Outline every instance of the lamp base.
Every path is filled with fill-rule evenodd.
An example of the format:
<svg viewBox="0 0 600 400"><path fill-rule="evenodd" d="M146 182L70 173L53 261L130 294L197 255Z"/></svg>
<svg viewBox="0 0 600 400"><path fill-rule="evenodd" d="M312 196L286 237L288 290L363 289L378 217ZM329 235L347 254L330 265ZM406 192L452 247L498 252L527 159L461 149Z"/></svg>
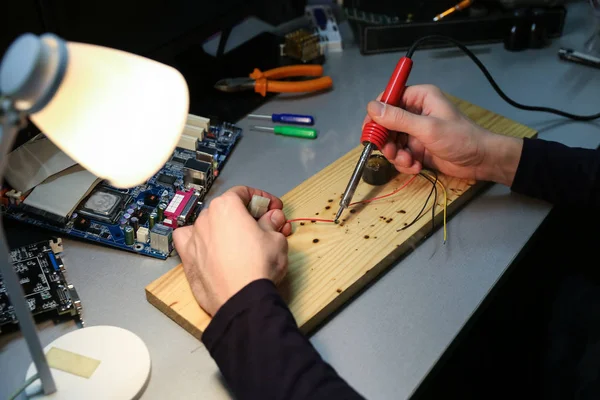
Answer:
<svg viewBox="0 0 600 400"><path fill-rule="evenodd" d="M86 378L60 370L52 368L52 374L56 383L57 391L49 395L43 395L40 379L34 382L26 389L27 395L31 398L39 399L43 398L54 399L134 399L140 397L145 388L149 378L151 367L150 355L146 346L140 338L131 332L121 328L110 326L94 326L77 330L62 336L44 348L44 354L54 347L101 361L99 365L90 377ZM37 372L33 362L26 373L26 380Z"/></svg>

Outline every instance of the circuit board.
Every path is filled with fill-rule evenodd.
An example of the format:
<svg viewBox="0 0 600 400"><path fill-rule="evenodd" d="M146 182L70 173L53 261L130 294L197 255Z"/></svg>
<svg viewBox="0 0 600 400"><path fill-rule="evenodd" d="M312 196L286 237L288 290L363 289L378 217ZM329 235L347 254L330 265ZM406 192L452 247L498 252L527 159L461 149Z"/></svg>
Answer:
<svg viewBox="0 0 600 400"><path fill-rule="evenodd" d="M62 252L62 240L54 238L50 240L37 243L11 250L10 256L14 269L17 273L29 308L34 317L49 316L60 317L69 316L81 321L81 304L76 290L67 280L64 273L64 265L61 259L56 253ZM18 321L8 298L6 289L0 275L0 329L16 325Z"/></svg>
<svg viewBox="0 0 600 400"><path fill-rule="evenodd" d="M166 259L172 251L172 231L178 227L192 224L202 209L204 199L242 134L242 129L233 124L225 122L212 123L203 138L195 143L196 150L177 147L169 161L144 184L127 190L111 187L106 181L100 182L88 196L81 201L68 220L51 219L19 202L4 202L4 214L10 218L57 232L62 236L69 236L160 259Z"/></svg>

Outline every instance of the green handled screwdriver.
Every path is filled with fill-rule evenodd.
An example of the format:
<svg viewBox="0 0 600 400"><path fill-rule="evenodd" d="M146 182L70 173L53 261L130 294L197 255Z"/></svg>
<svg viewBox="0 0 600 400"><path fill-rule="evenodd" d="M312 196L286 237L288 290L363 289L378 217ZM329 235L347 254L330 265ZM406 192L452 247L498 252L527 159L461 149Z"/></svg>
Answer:
<svg viewBox="0 0 600 400"><path fill-rule="evenodd" d="M317 139L317 132L315 129L302 127L290 126L278 126L280 125L272 127L258 126L253 126L251 129L262 131L273 132L277 135L297 137L301 138L310 139Z"/></svg>

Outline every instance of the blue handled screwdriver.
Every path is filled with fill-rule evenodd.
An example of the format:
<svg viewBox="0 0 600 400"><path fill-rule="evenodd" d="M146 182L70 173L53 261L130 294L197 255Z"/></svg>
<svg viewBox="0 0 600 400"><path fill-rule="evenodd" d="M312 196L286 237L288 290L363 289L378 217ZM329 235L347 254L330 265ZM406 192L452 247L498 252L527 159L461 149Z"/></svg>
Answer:
<svg viewBox="0 0 600 400"><path fill-rule="evenodd" d="M249 118L262 119L269 119L275 122L286 123L300 125L314 125L314 117L306 115L288 114L283 114L272 114L271 116L267 115L251 114L248 115Z"/></svg>

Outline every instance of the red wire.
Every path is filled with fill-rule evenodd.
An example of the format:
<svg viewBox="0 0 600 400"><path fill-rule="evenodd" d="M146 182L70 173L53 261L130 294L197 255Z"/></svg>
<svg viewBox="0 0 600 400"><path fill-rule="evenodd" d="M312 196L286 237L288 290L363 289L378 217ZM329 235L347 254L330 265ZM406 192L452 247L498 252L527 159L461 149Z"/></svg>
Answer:
<svg viewBox="0 0 600 400"><path fill-rule="evenodd" d="M369 203L373 201L385 198L394 195L407 186L414 180L416 179L417 175L414 176L402 185L402 186L387 194L380 196L352 203L348 206L352 206L358 204L365 203ZM291 219L286 221L286 223L290 223L295 222L302 221L329 222L333 224L334 220L326 219L302 218Z"/></svg>
<svg viewBox="0 0 600 400"><path fill-rule="evenodd" d="M414 175L413 177L406 182L400 187L394 190L393 192L380 196L369 199L358 201L350 204L349 206L352 206L358 204L365 203L369 203L373 201L385 198L393 195L397 193L401 190L405 188L407 186L415 179L416 179L417 175Z"/></svg>

